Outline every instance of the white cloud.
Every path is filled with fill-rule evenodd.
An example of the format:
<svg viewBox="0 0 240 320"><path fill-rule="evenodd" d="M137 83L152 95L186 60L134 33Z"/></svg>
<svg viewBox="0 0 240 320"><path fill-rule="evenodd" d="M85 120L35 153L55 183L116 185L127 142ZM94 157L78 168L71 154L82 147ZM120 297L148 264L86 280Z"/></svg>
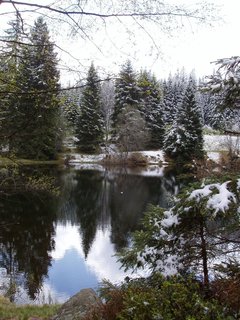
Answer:
<svg viewBox="0 0 240 320"><path fill-rule="evenodd" d="M77 226L73 226L69 224L64 225L60 225L58 224L55 229L56 234L54 238L55 242L55 248L51 253L52 258L55 260L61 260L64 256L67 250L71 249L75 249L82 258L84 256L81 244L81 239L79 233L79 229Z"/></svg>

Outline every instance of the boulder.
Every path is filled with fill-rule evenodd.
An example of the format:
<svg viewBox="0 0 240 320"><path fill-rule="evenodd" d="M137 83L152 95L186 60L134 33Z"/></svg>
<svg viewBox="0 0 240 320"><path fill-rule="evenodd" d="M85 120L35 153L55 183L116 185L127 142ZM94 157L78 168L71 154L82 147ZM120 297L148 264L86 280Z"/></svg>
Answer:
<svg viewBox="0 0 240 320"><path fill-rule="evenodd" d="M84 289L70 298L68 301L63 304L59 310L57 315L52 318L54 320L80 320L84 319L84 317L90 309L102 303L101 302L101 301L94 290L89 288L90 289Z"/></svg>

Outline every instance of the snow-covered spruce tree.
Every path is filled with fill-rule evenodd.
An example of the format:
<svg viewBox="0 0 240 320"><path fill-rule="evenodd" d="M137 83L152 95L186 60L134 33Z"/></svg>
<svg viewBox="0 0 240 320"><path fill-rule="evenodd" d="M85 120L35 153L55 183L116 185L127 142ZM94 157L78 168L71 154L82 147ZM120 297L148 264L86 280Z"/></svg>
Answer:
<svg viewBox="0 0 240 320"><path fill-rule="evenodd" d="M137 77L134 71L130 60L127 60L125 64L123 65L118 78L115 83L115 104L112 116L112 121L113 135L116 136L116 129L118 121L118 118L122 111L128 106L132 106L137 108L139 103L139 89L137 85Z"/></svg>
<svg viewBox="0 0 240 320"><path fill-rule="evenodd" d="M81 89L71 89L61 94L62 101L63 99L62 111L67 123L67 127L69 127L75 134L75 128L80 112L80 101L81 93L82 95Z"/></svg>
<svg viewBox="0 0 240 320"><path fill-rule="evenodd" d="M240 108L228 108L230 107L223 108L224 92L220 90L212 89L211 86L209 87L204 78L199 81L199 89L197 95L197 101L201 110L203 125L209 126L214 129L221 130L233 130L233 127L237 127L236 124L239 123L240 112Z"/></svg>
<svg viewBox="0 0 240 320"><path fill-rule="evenodd" d="M165 80L163 83L163 98L162 102L163 114L164 123L167 124L172 124L175 116L176 111L175 106L175 97L173 87L173 82L172 77L170 74L169 77L167 81Z"/></svg>
<svg viewBox="0 0 240 320"><path fill-rule="evenodd" d="M183 68L180 72L178 69L173 78L173 88L175 103L175 115L180 107L181 107L184 95L184 94L189 83L189 81L188 83L189 78L186 74L184 69ZM196 85L195 88L196 90Z"/></svg>
<svg viewBox="0 0 240 320"><path fill-rule="evenodd" d="M240 198L239 177L222 182L196 185L180 193L176 199L175 205L169 210L165 210L159 207L153 206L149 207L147 212L143 221L143 230L134 233L133 244L131 248L124 251L120 260L125 268L143 268L150 269L154 272L159 271L169 275L181 272L186 272L182 274L194 273L198 278L202 280L205 289L208 289L210 275L216 274L216 265L227 263L233 263L235 257L237 257L239 252L239 222Z"/></svg>
<svg viewBox="0 0 240 320"><path fill-rule="evenodd" d="M218 70L211 76L207 77L206 83L202 86L203 90L209 91L209 92L221 95L221 106L223 110L227 108L232 109L240 109L240 56L235 56L230 58L219 59L214 63L218 66Z"/></svg>
<svg viewBox="0 0 240 320"><path fill-rule="evenodd" d="M162 105L164 116L164 123L171 125L173 122L176 116L176 114L178 110L181 105L184 93L188 83L186 75L184 69L176 72L173 76L170 74L167 80L163 82L163 98Z"/></svg>
<svg viewBox="0 0 240 320"><path fill-rule="evenodd" d="M145 70L141 72L138 78L138 82L140 102L139 107L142 115L146 122L146 125L150 136L147 148L157 149L163 147L164 131L165 133L164 127L162 107L160 103L162 98L162 91L160 85L156 79L154 75L151 74Z"/></svg>
<svg viewBox="0 0 240 320"><path fill-rule="evenodd" d="M197 93L196 99L198 104L201 111L202 123L204 126L208 126L214 129L222 129L224 126L224 120L223 113L218 110L218 106L219 102L218 103L219 98L215 95L213 95L208 92L204 92L199 90Z"/></svg>
<svg viewBox="0 0 240 320"><path fill-rule="evenodd" d="M195 86L195 82L192 77L190 77L188 86L185 92L182 103L177 112L176 117L172 126L165 136L164 145L164 150L167 156L179 162L184 161L190 161L195 158L200 159L203 157L203 136L201 120L199 110L196 101L195 96L196 90Z"/></svg>
<svg viewBox="0 0 240 320"><path fill-rule="evenodd" d="M14 137L9 144L10 149L19 157L34 159L54 159L60 145L61 135L61 128L59 128L59 109L60 101L58 96L59 84L59 73L57 67L57 59L54 50L54 44L50 40L49 32L46 24L40 16L35 22L29 37L30 43L24 46L21 53L16 81L18 87L16 92L18 99L15 104L16 115L14 121Z"/></svg>
<svg viewBox="0 0 240 320"><path fill-rule="evenodd" d="M103 119L101 110L100 89L99 79L95 68L93 62L89 69L86 81L86 84L83 90L82 95L80 113L77 124L76 129L76 136L78 140L77 144L80 151L93 153L99 150L100 145L103 141Z"/></svg>

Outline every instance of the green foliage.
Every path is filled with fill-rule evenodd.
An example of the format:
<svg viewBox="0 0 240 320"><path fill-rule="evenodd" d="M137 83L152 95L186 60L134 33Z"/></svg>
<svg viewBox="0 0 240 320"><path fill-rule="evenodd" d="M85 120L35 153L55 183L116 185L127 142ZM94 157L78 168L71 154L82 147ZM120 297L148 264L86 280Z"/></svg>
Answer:
<svg viewBox="0 0 240 320"><path fill-rule="evenodd" d="M100 145L103 141L103 119L101 111L100 92L99 79L97 73L93 64L91 64L88 73L86 85L84 89L82 94L81 107L81 111L77 121L76 130L76 135L78 139L77 145L81 151L93 153L99 150Z"/></svg>
<svg viewBox="0 0 240 320"><path fill-rule="evenodd" d="M71 89L73 90L68 90L66 93L62 94L62 102L61 100L62 108L62 112L65 119L67 123L66 122L67 129L69 129L73 131L73 129L75 130L78 118L80 114L80 94L81 94L80 90L76 90Z"/></svg>
<svg viewBox="0 0 240 320"><path fill-rule="evenodd" d="M16 98L13 94L17 88L17 84L16 79L19 62L21 47L19 43L22 39L22 30L20 26L20 19L17 17L15 21L9 21L10 28L5 31L5 35L3 38L10 42L1 48L0 67L0 88L2 93L0 95L0 126L1 146L6 147L8 143L8 139L12 132L13 123L16 111L15 109L13 113L14 105L14 101Z"/></svg>
<svg viewBox="0 0 240 320"><path fill-rule="evenodd" d="M2 195L9 194L16 194L20 192L29 192L39 194L46 194L51 195L55 197L59 197L59 187L57 186L56 179L52 177L45 174L39 174L35 173L35 174L28 173L28 170L24 170L24 167L20 167L17 163L9 165L9 162L6 167L2 167L0 171L0 176L1 182L0 187L0 191Z"/></svg>
<svg viewBox="0 0 240 320"><path fill-rule="evenodd" d="M142 71L139 76L138 79L139 95L140 99L139 108L146 122L147 127L150 135L150 138L148 144L148 148L153 148L155 149L163 147L164 130L163 115L163 111L160 104L162 97L162 91L159 83L153 75L146 71Z"/></svg>
<svg viewBox="0 0 240 320"><path fill-rule="evenodd" d="M225 261L230 261L239 248L234 238L238 237L240 198L239 179L233 178L234 179L220 183L211 183L204 185L195 185L180 193L177 198L174 206L170 210L166 210L153 206L149 207L147 212L143 221L143 229L134 233L133 238L132 247L123 251L120 260L123 265L126 269L132 268L145 268L153 271L157 270L165 273L194 272L202 277L204 287L209 291L209 271L214 272L213 264L224 258Z"/></svg>
<svg viewBox="0 0 240 320"><path fill-rule="evenodd" d="M134 71L130 60L127 60L125 64L123 65L118 78L115 84L115 103L114 110L112 116L112 126L114 131L118 124L120 114L122 113L127 106L133 107L133 109L137 108L139 101L139 90L137 84L137 77ZM117 132L112 132L115 133Z"/></svg>
<svg viewBox="0 0 240 320"><path fill-rule="evenodd" d="M213 299L209 300L205 299L199 282L190 277L172 276L168 277L164 277L158 273L154 273L150 278L142 278L127 280L119 286L115 286L108 282L104 282L100 290L100 296L104 302L98 309L93 311L94 316L86 318L89 319L94 319L143 320L163 319L167 320L218 320L229 319L225 313L223 308Z"/></svg>
<svg viewBox="0 0 240 320"><path fill-rule="evenodd" d="M60 146L61 135L61 131L59 119L60 114L58 93L59 85L59 73L57 69L57 59L54 50L54 45L50 40L48 29L46 24L41 17L35 23L31 30L28 43L20 45L17 49L17 56L14 52L15 41L9 54L11 58L6 61L8 72L7 85L5 90L10 93L5 93L4 99L6 100L6 124L3 128L3 134L9 147L10 151L23 158L47 160L56 158L56 154ZM15 65L14 70L11 66L14 60Z"/></svg>
<svg viewBox="0 0 240 320"><path fill-rule="evenodd" d="M134 232L132 241L133 241L132 245L130 249L125 249L119 254L119 259L126 271L127 270L133 268L140 268L149 267L153 270L157 269L158 261L164 258L164 253L157 249L165 246L165 239L159 237L160 231L160 223L164 218L164 209L157 206L150 205L147 210L142 221L142 227L140 231Z"/></svg>
<svg viewBox="0 0 240 320"><path fill-rule="evenodd" d="M195 97L196 89L194 80L190 78L188 86L183 97L182 103L178 109L175 119L172 126L169 131L166 135L164 142L164 150L167 156L176 160L179 162L184 161L189 161L195 158L202 159L204 154L203 151L203 138L202 127L198 108Z"/></svg>
<svg viewBox="0 0 240 320"><path fill-rule="evenodd" d="M212 94L220 95L219 104L222 109L239 109L240 107L239 101L240 93L240 56L234 56L229 58L218 59L215 63L218 67L218 69L213 75L209 76L206 82L202 87L203 91L208 91Z"/></svg>
<svg viewBox="0 0 240 320"><path fill-rule="evenodd" d="M123 310L120 314L119 319L124 320L122 319L136 320L140 319L145 320L157 319L174 320L197 319L195 320L225 319L220 306L213 300L209 302L204 299L201 293L199 285L196 281L190 278L184 278L175 276L166 278L163 277L158 274L154 274L152 278L135 282L130 283L124 295Z"/></svg>

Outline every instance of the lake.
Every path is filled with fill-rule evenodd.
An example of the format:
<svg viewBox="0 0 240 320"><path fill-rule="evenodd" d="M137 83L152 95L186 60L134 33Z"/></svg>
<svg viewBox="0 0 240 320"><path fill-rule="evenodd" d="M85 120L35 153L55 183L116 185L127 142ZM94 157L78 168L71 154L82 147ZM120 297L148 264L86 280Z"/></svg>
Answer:
<svg viewBox="0 0 240 320"><path fill-rule="evenodd" d="M12 193L2 198L0 204L0 293L7 293L11 300L19 304L26 303L59 303L63 302L83 288L96 288L103 279L107 279L115 283L124 279L128 275L122 270L115 254L131 243L131 233L140 228L141 219L148 204L152 204L168 207L172 195L178 192L180 184L169 170L158 167L150 167L146 169L107 168L88 165L68 168L50 167L24 167L24 175L49 175L54 178L57 186L58 195L34 191ZM138 274L127 273L132 277Z"/></svg>

